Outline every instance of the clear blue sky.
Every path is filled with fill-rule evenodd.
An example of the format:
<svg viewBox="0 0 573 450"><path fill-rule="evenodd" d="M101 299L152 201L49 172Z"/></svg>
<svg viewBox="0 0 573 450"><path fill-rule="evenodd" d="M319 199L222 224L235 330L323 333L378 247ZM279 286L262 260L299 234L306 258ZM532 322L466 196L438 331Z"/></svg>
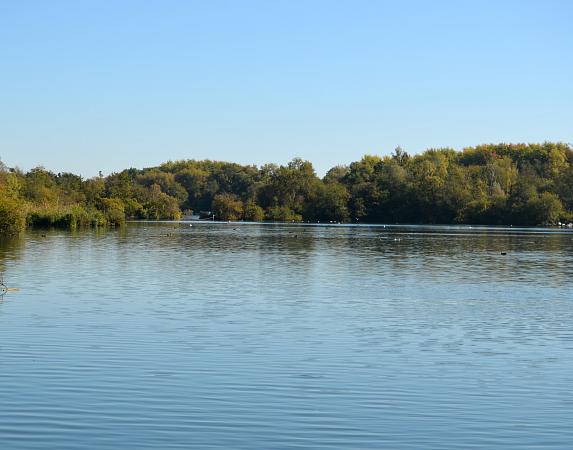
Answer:
<svg viewBox="0 0 573 450"><path fill-rule="evenodd" d="M120 1L0 1L0 156L6 164L27 169L41 164L54 171L72 171L87 176L134 167L152 166L167 160L207 158L245 163L286 162L296 155L312 161L320 175L333 165L349 163L366 153L387 154L399 145L413 154L429 147L458 147L493 142L573 141L573 1L320 1L316 0L294 1Z"/></svg>

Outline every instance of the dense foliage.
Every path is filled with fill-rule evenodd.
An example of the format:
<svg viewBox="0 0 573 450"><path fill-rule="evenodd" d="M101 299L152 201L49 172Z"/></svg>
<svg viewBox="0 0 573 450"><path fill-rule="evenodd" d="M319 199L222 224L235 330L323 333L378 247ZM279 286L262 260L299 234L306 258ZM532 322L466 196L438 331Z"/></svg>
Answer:
<svg viewBox="0 0 573 450"><path fill-rule="evenodd" d="M0 166L0 233L20 231L25 225L74 227L123 224L126 219L179 219L183 211L204 212L221 220L249 220L394 223L455 223L540 225L572 220L573 206L573 150L566 144L544 143L540 144L493 144L467 148L460 152L450 149L432 149L412 157L398 147L390 157L366 156L348 166L333 167L322 180L316 175L311 162L295 159L285 166L270 164L260 167L213 161L176 161L141 170L129 169L103 177L87 179L68 173L55 174L39 167L26 172Z"/></svg>

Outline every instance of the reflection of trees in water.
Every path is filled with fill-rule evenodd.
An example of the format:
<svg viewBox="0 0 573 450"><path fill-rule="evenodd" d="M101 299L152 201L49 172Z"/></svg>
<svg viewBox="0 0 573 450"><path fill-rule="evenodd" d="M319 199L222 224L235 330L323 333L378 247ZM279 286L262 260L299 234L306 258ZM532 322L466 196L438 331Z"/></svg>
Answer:
<svg viewBox="0 0 573 450"><path fill-rule="evenodd" d="M299 226L271 225L252 225L228 223L205 223L181 224L173 223L159 225L137 224L129 230L122 250L129 254L129 249L143 248L152 255L157 265L169 265L175 273L184 273L190 285L202 287L209 296L220 295L235 285L240 286L241 292L234 292L237 298L247 295L265 299L281 298L287 288L308 298L312 293L313 277L319 276L313 270L316 253L316 236L305 227ZM249 278L248 283L243 282L245 277Z"/></svg>
<svg viewBox="0 0 573 450"><path fill-rule="evenodd" d="M309 272L308 266L315 253L315 236L306 227L282 225L257 225L229 223L138 223L127 226L127 236L120 240L124 251L128 253L130 248L143 247L157 256L158 260L166 260L171 258L170 264L200 266L204 271L212 274L217 272L224 276L225 271L234 271L236 267L251 267L256 271L270 273L277 267L285 268L286 263L293 268L293 276L306 277Z"/></svg>
<svg viewBox="0 0 573 450"><path fill-rule="evenodd" d="M227 223L202 223L191 226L187 223L137 223L121 229L62 232L48 232L47 242L39 233L31 232L22 237L0 240L0 274L4 273L9 259L20 258L26 240L41 240L55 246L79 246L78 239L64 240L52 244L50 237L52 233L81 239L89 233L92 246L108 246L109 252L100 253L103 261L112 254L115 259L131 265L140 251L149 252L155 266L168 267L175 273L184 272L183 266L193 266L213 282L224 280L227 273L237 276L241 268L263 292L266 283L278 289L281 283L310 291L327 279L336 282L331 274L351 274L350 283L362 281L369 284L392 285L434 282L457 283L525 282L540 285L568 283L573 273L573 232L542 232L534 230L488 229L464 229L460 227L342 227L275 225L250 225ZM203 283L196 276L192 283Z"/></svg>
<svg viewBox="0 0 573 450"><path fill-rule="evenodd" d="M278 227L269 227L269 229L262 229L257 243L259 251L271 254L279 254L285 257L291 257L297 260L304 260L312 257L312 253L316 247L317 237L313 229L301 226L293 227L276 226Z"/></svg>
<svg viewBox="0 0 573 450"><path fill-rule="evenodd" d="M0 303L3 299L3 297L6 293L6 289L10 287L8 283L6 271L9 266L11 261L17 260L21 258L23 249L25 244L25 239L21 236L12 236L8 237L0 237L0 280L3 281L4 285L0 286Z"/></svg>
<svg viewBox="0 0 573 450"><path fill-rule="evenodd" d="M255 257L257 262L257 280L259 295L263 298L282 302L287 301L293 305L302 305L317 296L315 283L317 275L316 266L318 254L316 250L317 244L317 236L307 227L272 226L267 228L262 227L255 243L256 247ZM285 291L293 292L292 296L287 299L283 298Z"/></svg>
<svg viewBox="0 0 573 450"><path fill-rule="evenodd" d="M149 248L170 248L188 251L190 256L197 257L216 252L221 252L221 256L230 253L242 253L246 255L255 252L263 252L269 254L278 254L295 258L307 258L311 255L314 248L315 238L305 227L296 227L281 225L268 225L260 226L229 223L225 224L194 223L192 227L185 223L161 224L138 223L128 227L127 238L144 239Z"/></svg>
<svg viewBox="0 0 573 450"><path fill-rule="evenodd" d="M0 277L5 273L7 263L12 260L16 260L21 258L22 251L25 245L25 236L14 236L10 237L0 237Z"/></svg>
<svg viewBox="0 0 573 450"><path fill-rule="evenodd" d="M343 241L346 251L353 253L363 259L364 270L373 274L382 272L409 280L440 279L451 282L463 281L476 282L524 281L547 283L547 277L551 278L553 282L566 283L573 274L573 233L553 232L543 233L531 231L492 230L461 232L444 228L439 231L415 230L404 228L382 229L371 229L369 234L356 232L355 235Z"/></svg>

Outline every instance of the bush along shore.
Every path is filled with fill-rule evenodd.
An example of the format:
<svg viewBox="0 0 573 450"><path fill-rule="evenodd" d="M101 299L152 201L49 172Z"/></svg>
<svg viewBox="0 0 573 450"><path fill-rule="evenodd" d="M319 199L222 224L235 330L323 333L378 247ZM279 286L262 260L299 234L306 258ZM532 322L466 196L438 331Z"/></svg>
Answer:
<svg viewBox="0 0 573 450"><path fill-rule="evenodd" d="M125 170L110 175L86 179L70 173L54 173L38 167L26 172L0 165L0 234L18 233L27 226L72 228L123 225L127 219L178 220L183 212L197 211L220 220L275 221L293 222L308 221L316 222L523 225L554 225L570 223L573 219L573 149L568 144L547 142L540 144L486 144L457 151L449 148L430 149L420 154L410 155L398 147L391 155L382 157L366 155L359 161L330 169L322 179L316 175L311 162L296 158L286 165L267 164L260 166L205 160L169 161L157 167Z"/></svg>

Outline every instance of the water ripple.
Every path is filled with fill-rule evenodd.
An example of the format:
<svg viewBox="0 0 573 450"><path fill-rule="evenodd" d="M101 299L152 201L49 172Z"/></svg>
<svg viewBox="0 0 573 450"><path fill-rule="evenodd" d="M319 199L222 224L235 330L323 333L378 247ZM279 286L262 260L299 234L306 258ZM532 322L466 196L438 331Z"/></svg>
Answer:
<svg viewBox="0 0 573 450"><path fill-rule="evenodd" d="M0 298L0 445L10 449L364 449L486 449L568 449L573 441L573 357L572 306L573 244L571 232L540 229L267 225L148 223L108 232L47 232L45 238L33 232L19 240L0 242L0 268L9 284L22 289Z"/></svg>

